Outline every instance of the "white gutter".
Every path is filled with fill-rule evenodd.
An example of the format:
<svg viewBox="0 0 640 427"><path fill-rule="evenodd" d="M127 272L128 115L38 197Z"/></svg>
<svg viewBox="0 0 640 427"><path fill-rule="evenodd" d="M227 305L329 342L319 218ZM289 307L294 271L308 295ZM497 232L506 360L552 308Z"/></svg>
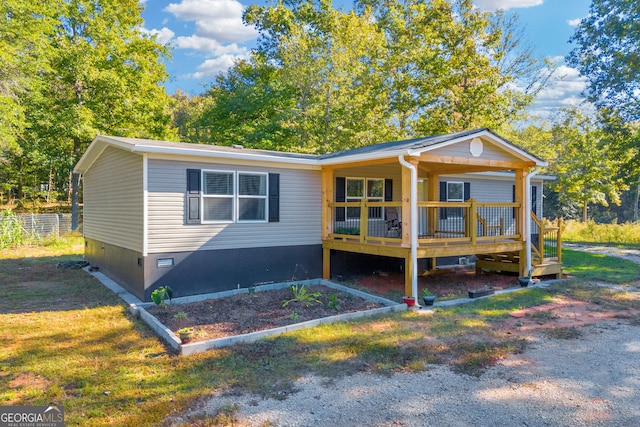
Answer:
<svg viewBox="0 0 640 427"><path fill-rule="evenodd" d="M418 302L417 270L418 268L417 256L418 236L418 218L417 195L417 170L416 166L408 162L404 158L402 154L397 157L401 165L409 169L411 173L410 205L411 227L411 258L412 272L411 276L412 286L412 295L416 300L416 306L421 306Z"/></svg>
<svg viewBox="0 0 640 427"><path fill-rule="evenodd" d="M534 171L528 174L525 181L526 182L525 201L524 205L526 209L525 239L526 247L526 273L528 278L532 269L532 261L531 236L531 224L532 218L531 213L532 209L531 202L531 179L539 173L537 167Z"/></svg>

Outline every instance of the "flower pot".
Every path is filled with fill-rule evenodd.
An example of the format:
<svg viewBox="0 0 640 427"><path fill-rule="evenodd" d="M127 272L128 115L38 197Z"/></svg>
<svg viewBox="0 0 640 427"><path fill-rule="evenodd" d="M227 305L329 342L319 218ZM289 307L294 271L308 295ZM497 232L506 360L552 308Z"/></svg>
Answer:
<svg viewBox="0 0 640 427"><path fill-rule="evenodd" d="M429 306L433 305L435 301L436 297L435 295L428 295L430 296L425 296L421 297L423 298L424 305Z"/></svg>
<svg viewBox="0 0 640 427"><path fill-rule="evenodd" d="M494 294L495 292L496 291L492 288L485 287L480 289L474 290L469 290L468 293L469 298L477 298L485 296Z"/></svg>
<svg viewBox="0 0 640 427"><path fill-rule="evenodd" d="M519 277L518 280L521 287L526 287L531 284L533 284L533 282L530 278L526 277Z"/></svg>
<svg viewBox="0 0 640 427"><path fill-rule="evenodd" d="M415 301L416 301L414 297L403 297L403 301L408 307L412 307L415 306Z"/></svg>

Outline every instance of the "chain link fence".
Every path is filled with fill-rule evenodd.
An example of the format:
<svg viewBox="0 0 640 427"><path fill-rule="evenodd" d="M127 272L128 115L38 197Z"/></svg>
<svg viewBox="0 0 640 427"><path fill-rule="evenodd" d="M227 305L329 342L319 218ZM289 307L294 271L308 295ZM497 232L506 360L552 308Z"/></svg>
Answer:
<svg viewBox="0 0 640 427"><path fill-rule="evenodd" d="M32 236L37 235L40 237L54 236L59 237L64 234L71 231L71 214L39 213L21 213L16 215L26 232Z"/></svg>

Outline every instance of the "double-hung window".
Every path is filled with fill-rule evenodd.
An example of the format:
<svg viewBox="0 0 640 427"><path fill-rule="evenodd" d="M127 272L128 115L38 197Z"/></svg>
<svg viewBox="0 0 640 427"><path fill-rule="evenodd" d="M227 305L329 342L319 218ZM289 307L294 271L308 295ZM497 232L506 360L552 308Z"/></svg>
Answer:
<svg viewBox="0 0 640 427"><path fill-rule="evenodd" d="M382 202L384 199L384 179L347 178L346 179L346 202L359 202L365 198L369 201ZM360 207L347 207L346 219L360 219ZM382 208L369 208L369 218L382 218Z"/></svg>
<svg viewBox="0 0 640 427"><path fill-rule="evenodd" d="M203 213L202 217L204 222L267 221L267 173L224 171L203 171L202 207Z"/></svg>
<svg viewBox="0 0 640 427"><path fill-rule="evenodd" d="M266 221L267 203L267 174L261 173L248 173L238 172L238 221Z"/></svg>

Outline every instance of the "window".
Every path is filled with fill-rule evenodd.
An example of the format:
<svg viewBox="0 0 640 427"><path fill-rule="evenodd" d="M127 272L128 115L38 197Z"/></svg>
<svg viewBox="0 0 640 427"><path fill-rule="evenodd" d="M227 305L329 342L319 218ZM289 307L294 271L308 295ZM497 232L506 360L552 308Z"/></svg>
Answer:
<svg viewBox="0 0 640 427"><path fill-rule="evenodd" d="M464 202L464 184L461 182L447 182L447 202ZM463 208L447 208L447 218L463 218Z"/></svg>
<svg viewBox="0 0 640 427"><path fill-rule="evenodd" d="M203 171L202 207L203 211L203 221L208 222L258 221L266 221L267 207L267 173L260 173L217 171Z"/></svg>
<svg viewBox="0 0 640 427"><path fill-rule="evenodd" d="M360 202L366 195L366 199L370 201L381 202L384 200L384 193L385 183L384 179L347 178L346 179L346 202ZM346 214L347 219L360 219L360 207L348 207ZM369 209L369 218L382 218L382 209L378 207Z"/></svg>
<svg viewBox="0 0 640 427"><path fill-rule="evenodd" d="M228 222L234 221L234 172L229 172L204 171L203 175L203 221Z"/></svg>
<svg viewBox="0 0 640 427"><path fill-rule="evenodd" d="M266 174L248 173L238 173L238 206L239 210L238 221L264 221L266 217L267 183L267 178Z"/></svg>

